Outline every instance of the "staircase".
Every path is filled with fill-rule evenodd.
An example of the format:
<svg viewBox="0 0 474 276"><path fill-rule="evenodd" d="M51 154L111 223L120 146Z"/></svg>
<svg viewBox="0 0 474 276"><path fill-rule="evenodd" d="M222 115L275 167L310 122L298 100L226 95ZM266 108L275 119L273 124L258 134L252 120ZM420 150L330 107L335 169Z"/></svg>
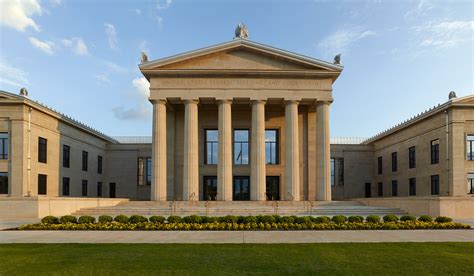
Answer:
<svg viewBox="0 0 474 276"><path fill-rule="evenodd" d="M143 201L131 201L119 203L115 206L83 208L72 214L77 216L86 215L96 216L105 215L115 216L120 214L127 215L138 215L149 216L153 215L166 216L174 215L185 216L191 215L212 216L220 216L233 215L237 216L260 215L272 215L323 216L346 215L346 216L357 215L363 216L372 215L377 215L381 216L391 214L398 216L408 214L404 211L397 208L367 206L355 201L333 201L329 202L319 201L301 201L297 202L285 201L232 201L228 202L216 201L200 201L196 202L184 201L169 201L165 202Z"/></svg>

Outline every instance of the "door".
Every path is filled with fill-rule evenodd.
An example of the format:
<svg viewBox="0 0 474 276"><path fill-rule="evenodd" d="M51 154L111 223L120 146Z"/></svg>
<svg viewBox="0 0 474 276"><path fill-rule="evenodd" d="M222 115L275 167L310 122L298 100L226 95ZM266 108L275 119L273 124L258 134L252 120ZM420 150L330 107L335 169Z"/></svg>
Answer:
<svg viewBox="0 0 474 276"><path fill-rule="evenodd" d="M280 183L279 181L280 177L278 176L267 176L266 179L266 199L270 201L275 200L280 200Z"/></svg>
<svg viewBox="0 0 474 276"><path fill-rule="evenodd" d="M217 190L217 177L215 176L204 176L203 181L203 200L208 201L206 200L214 201L216 200Z"/></svg>
<svg viewBox="0 0 474 276"><path fill-rule="evenodd" d="M116 183L109 183L109 197L111 198L115 198L116 196Z"/></svg>
<svg viewBox="0 0 474 276"><path fill-rule="evenodd" d="M371 183L365 183L365 196L366 198L370 198L371 196Z"/></svg>
<svg viewBox="0 0 474 276"><path fill-rule="evenodd" d="M233 200L236 201L246 201L250 200L250 180L249 176L234 176L233 187Z"/></svg>

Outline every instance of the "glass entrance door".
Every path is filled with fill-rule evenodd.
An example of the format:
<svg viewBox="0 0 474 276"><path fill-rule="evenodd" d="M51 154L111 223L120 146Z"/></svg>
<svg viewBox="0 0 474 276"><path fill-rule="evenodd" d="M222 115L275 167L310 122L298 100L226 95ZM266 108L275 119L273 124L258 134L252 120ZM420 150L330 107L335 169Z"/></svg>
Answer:
<svg viewBox="0 0 474 276"><path fill-rule="evenodd" d="M217 177L215 176L204 176L203 181L203 200L208 201L206 200L214 201L216 200L217 192Z"/></svg>
<svg viewBox="0 0 474 276"><path fill-rule="evenodd" d="M234 176L233 181L233 200L236 201L246 201L250 200L250 181L249 176Z"/></svg>
<svg viewBox="0 0 474 276"><path fill-rule="evenodd" d="M275 200L280 200L280 185L279 181L280 177L278 176L267 176L266 179L266 199L270 201Z"/></svg>

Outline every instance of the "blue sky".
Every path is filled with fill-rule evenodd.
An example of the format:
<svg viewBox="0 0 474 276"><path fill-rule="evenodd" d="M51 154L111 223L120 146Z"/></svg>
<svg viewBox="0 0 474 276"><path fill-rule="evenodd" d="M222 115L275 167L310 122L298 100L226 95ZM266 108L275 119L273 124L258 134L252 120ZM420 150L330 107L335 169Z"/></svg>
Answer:
<svg viewBox="0 0 474 276"><path fill-rule="evenodd" d="M474 92L474 2L458 0L431 1L427 0L399 1L357 0L337 1L322 0L304 1L212 1L150 0L146 1L36 0L0 0L0 89L17 93L21 87L27 87L32 98L48 105L110 135L151 135L151 104L146 100L147 84L137 67L141 50L147 51L151 60L231 40L236 25L241 21L248 25L251 40L331 62L335 54L342 53L343 72L334 85L334 102L331 108L331 136L368 137L447 99L448 91L455 90L460 97Z"/></svg>

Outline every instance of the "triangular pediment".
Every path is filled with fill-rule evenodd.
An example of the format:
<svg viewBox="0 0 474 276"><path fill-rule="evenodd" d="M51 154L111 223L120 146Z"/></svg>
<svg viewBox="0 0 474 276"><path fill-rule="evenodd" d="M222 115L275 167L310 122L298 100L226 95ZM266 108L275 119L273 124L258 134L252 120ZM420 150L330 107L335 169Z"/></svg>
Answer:
<svg viewBox="0 0 474 276"><path fill-rule="evenodd" d="M452 102L458 105L474 105L474 95L470 95L460 98L455 98Z"/></svg>

